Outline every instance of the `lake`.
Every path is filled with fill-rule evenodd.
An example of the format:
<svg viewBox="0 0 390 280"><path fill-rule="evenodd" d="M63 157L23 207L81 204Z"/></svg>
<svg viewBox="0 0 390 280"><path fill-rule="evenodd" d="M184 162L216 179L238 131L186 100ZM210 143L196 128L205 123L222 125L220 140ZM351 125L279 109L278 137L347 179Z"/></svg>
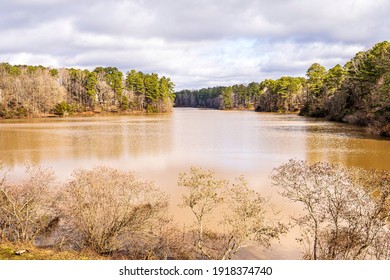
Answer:
<svg viewBox="0 0 390 280"><path fill-rule="evenodd" d="M177 185L179 172L187 171L193 165L215 170L218 177L230 179L244 175L252 188L267 196L286 218L291 213L300 211L299 207L287 203L271 188L269 176L272 169L292 158L307 160L311 162L322 161L366 168L390 169L390 141L384 138L372 137L358 127L286 114L260 113L245 111L228 111L177 108L170 114L130 115L123 116L119 115L44 119L6 120L0 121L0 161L7 167L13 169L11 176L13 180L22 178L24 167L26 163L51 167L61 180L66 180L74 169L105 165L125 170L133 170L144 179L151 180L171 197L171 208L175 221L189 225L193 221L190 212L175 207L180 201L181 191ZM299 257L299 251L294 240L297 232L293 231L271 250L260 250L253 248L246 251L242 258L263 258L290 259Z"/></svg>

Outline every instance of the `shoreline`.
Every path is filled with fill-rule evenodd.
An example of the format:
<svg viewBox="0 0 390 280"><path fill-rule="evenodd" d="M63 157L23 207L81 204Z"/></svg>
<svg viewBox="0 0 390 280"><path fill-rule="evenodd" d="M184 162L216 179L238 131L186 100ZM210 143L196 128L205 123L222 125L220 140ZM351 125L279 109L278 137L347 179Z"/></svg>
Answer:
<svg viewBox="0 0 390 280"><path fill-rule="evenodd" d="M213 108L203 107L191 107L186 106L182 107L173 107L172 111L166 112L147 112L146 110L142 111L137 110L133 111L90 111L74 113L63 116L52 114L42 114L35 116L24 117L6 118L0 118L0 123L5 121L20 120L50 119L62 119L82 117L110 116L128 116L145 115L168 114L173 113L175 108L180 109L187 109L210 110L230 112L243 112L266 113L270 113L275 114L286 115L291 114L303 117L306 119L312 119L342 124L364 129L364 133L370 136L379 138L380 139L390 139L390 136L385 135L381 135L372 131L369 126L364 126L342 121L337 121L324 117L315 117L303 115L299 114L299 111L277 112L273 112L257 111L254 109L240 109L240 108L224 110L224 109Z"/></svg>
<svg viewBox="0 0 390 280"><path fill-rule="evenodd" d="M173 112L174 111L166 112L154 112L140 111L136 110L138 111L90 111L80 112L69 114L62 116L57 115L53 114L43 114L32 116L24 117L2 118L0 116L0 123L1 121L10 120L18 120L41 119L63 119L77 117L85 117L104 116L135 115L147 115L164 114L168 114Z"/></svg>

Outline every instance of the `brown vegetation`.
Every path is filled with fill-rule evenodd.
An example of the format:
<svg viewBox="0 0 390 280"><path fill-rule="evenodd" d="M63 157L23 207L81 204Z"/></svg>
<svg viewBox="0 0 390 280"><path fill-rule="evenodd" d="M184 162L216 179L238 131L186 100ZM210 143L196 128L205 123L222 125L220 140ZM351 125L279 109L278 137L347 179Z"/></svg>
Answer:
<svg viewBox="0 0 390 280"><path fill-rule="evenodd" d="M145 234L157 225L161 214L167 211L167 197L150 183L140 181L133 172L122 172L115 169L104 167L97 167L91 170L78 170L73 173L72 179L67 183L63 192L60 206L64 224L64 228L73 242L77 243L80 248L91 248L99 254L108 254L123 248L128 241L135 234Z"/></svg>
<svg viewBox="0 0 390 280"><path fill-rule="evenodd" d="M272 177L274 186L281 189L281 195L292 201L303 204L304 213L300 217L294 218L296 225L300 227L302 234L300 241L304 249L303 254L305 259L388 259L389 255L390 237L389 221L390 215L390 175L389 171L364 170L356 168L348 169L335 164L319 163L309 164L303 161L290 160L289 162L275 169Z"/></svg>
<svg viewBox="0 0 390 280"><path fill-rule="evenodd" d="M277 215L272 212L266 199L249 187L245 179L239 176L234 183L216 178L213 171L192 167L189 173L181 173L178 184L186 190L181 206L191 210L196 221L193 227L182 228L172 222L167 213L168 197L150 183L141 180L132 172L126 172L106 167L96 167L90 170L81 169L74 171L72 177L59 189L51 170L40 168L26 168L27 179L18 184L10 184L5 173L1 168L0 195L0 258L11 259L105 259L233 259L240 249L252 244L270 246L270 242L287 231L286 226L280 223ZM363 170L324 163L309 164L303 161L292 160L275 169L272 175L273 185L280 188L282 195L294 202L301 203L304 208L303 216L293 218L302 231L301 243L304 259L390 259L390 231L389 227L390 207L390 175L388 171ZM14 253L19 249L28 250L22 256ZM220 220L216 220L215 211L223 214Z"/></svg>
<svg viewBox="0 0 390 280"><path fill-rule="evenodd" d="M46 233L56 223L58 214L53 206L54 201L52 192L49 190L53 187L54 175L51 171L46 169L29 167L26 171L28 178L20 184L11 184L7 182L5 173L0 182L0 238L9 240L15 242L26 242L33 241L39 235Z"/></svg>
<svg viewBox="0 0 390 280"><path fill-rule="evenodd" d="M41 66L13 65L6 63L0 63L0 118L13 118L49 116L63 116L69 114L95 111L100 112L125 112L129 111L168 112L172 110L174 96L173 91L174 85L170 79L165 77L159 78L157 74L146 74L133 70L127 73L126 77L115 67L97 67L93 71L77 69L54 69Z"/></svg>
<svg viewBox="0 0 390 280"><path fill-rule="evenodd" d="M272 239L278 239L280 235L286 232L286 228L274 215L271 220L266 210L268 206L265 199L258 193L248 188L246 180L242 177L238 178L234 184L230 185L228 181L216 179L213 171L209 170L205 171L197 167L192 167L189 174L185 173L180 173L179 186L187 188L188 194L183 195L182 207L189 207L196 218L196 223L194 241L194 252L199 254L199 258L216 259L232 259L240 249L249 245L254 244L269 246ZM224 218L219 222L224 231L207 228L208 224L207 220L218 207L225 214ZM217 223L214 217L213 222Z"/></svg>

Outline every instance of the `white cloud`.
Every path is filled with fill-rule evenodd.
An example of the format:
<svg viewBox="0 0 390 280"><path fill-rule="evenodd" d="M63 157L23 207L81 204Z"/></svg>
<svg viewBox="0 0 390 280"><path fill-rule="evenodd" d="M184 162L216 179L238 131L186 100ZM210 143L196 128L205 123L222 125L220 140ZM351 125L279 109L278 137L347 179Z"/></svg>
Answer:
<svg viewBox="0 0 390 280"><path fill-rule="evenodd" d="M5 55L6 59L8 56L7 62L11 63L13 65L44 65L44 66L56 68L57 67L61 67L61 66L58 60L54 57L50 55L37 55L30 53L26 53L22 52L22 53L15 54L9 55L11 54L7 54Z"/></svg>
<svg viewBox="0 0 390 280"><path fill-rule="evenodd" d="M24 64L39 64L56 66L92 68L96 66L116 66L125 72L131 69L157 73L171 77L179 89L187 87L194 88L257 81L267 78L276 78L283 75L303 75L311 63L318 62L329 68L338 63L345 64L356 52L370 47L377 42L390 38L389 19L390 2L385 0L328 0L299 0L229 0L225 1L209 0L115 0L53 1L43 0L25 1L19 0L3 2L0 12L0 34L2 41L0 48L0 61Z"/></svg>

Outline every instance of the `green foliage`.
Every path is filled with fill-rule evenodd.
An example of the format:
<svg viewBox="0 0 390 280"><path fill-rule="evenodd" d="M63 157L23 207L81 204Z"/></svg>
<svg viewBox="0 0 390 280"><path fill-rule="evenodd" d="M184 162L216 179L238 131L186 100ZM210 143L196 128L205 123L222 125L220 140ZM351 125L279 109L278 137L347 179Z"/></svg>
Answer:
<svg viewBox="0 0 390 280"><path fill-rule="evenodd" d="M141 72L136 72L134 69L127 73L125 84L128 90L137 96L138 105L139 109L144 110L148 112L163 112L170 111L175 97L174 90L174 85L172 81L168 78L164 76L160 78L155 73L149 74L145 74Z"/></svg>
<svg viewBox="0 0 390 280"><path fill-rule="evenodd" d="M246 86L242 84L228 87L218 87L189 91L191 90L184 90L176 93L175 106L201 107L221 109L251 109L255 107L257 111L272 111L276 112L281 111L296 111L299 105L299 101L304 92L305 79L301 78L287 77L283 77L277 80L266 80L260 83L252 82Z"/></svg>
<svg viewBox="0 0 390 280"><path fill-rule="evenodd" d="M259 96L261 91L260 90L260 84L255 82L251 82L250 84L249 82L247 89L249 98L251 99Z"/></svg>
<svg viewBox="0 0 390 280"><path fill-rule="evenodd" d="M120 109L124 111L128 110L129 108L129 100L127 96L122 96L121 98L120 105Z"/></svg>
<svg viewBox="0 0 390 280"><path fill-rule="evenodd" d="M328 95L329 96L333 95L335 91L341 88L342 83L345 79L348 73L346 69L338 64L337 65L330 69L329 70L326 75L324 79L324 87Z"/></svg>
<svg viewBox="0 0 390 280"><path fill-rule="evenodd" d="M247 85L235 85L228 87L218 87L196 90L183 90L176 93L175 105L186 107L201 107L221 109L242 109L254 107L256 111L277 112L297 112L301 115L306 115L314 117L326 117L331 120L347 122L358 125L368 126L370 132L386 136L390 135L390 43L385 41L375 45L372 49L359 53L344 66L337 65L327 71L325 67L317 63L311 64L306 73L307 79L300 77L282 77L275 80L267 79L258 84L254 82Z"/></svg>
<svg viewBox="0 0 390 280"><path fill-rule="evenodd" d="M222 103L220 107L225 110L229 110L234 108L233 97L233 92L232 87L227 87L223 89L222 90L221 95Z"/></svg>
<svg viewBox="0 0 390 280"><path fill-rule="evenodd" d="M9 70L9 73L14 76L17 76L21 74L21 70L20 67L16 66L11 66Z"/></svg>
<svg viewBox="0 0 390 280"><path fill-rule="evenodd" d="M69 104L67 102L63 101L61 102L56 104L56 105L53 110L54 115L63 116L67 113L71 112L71 108Z"/></svg>
<svg viewBox="0 0 390 280"><path fill-rule="evenodd" d="M164 75L159 81L159 90L161 94L162 99L165 100L170 99L168 100L173 101L175 97L174 90L174 85L170 78L166 78Z"/></svg>
<svg viewBox="0 0 390 280"><path fill-rule="evenodd" d="M325 69L317 64L313 64L307 71L309 95L300 114L318 117L326 117L332 120L341 121L364 126L368 126L370 132L386 136L390 134L390 112L390 43L385 41L375 45L373 48L366 51L357 53L344 67L337 65L326 72Z"/></svg>
<svg viewBox="0 0 390 280"><path fill-rule="evenodd" d="M122 77L123 79L123 73L119 71L116 67L106 67L108 68L104 68L104 70L106 74L106 81L110 87L111 87L118 99L122 96L123 88Z"/></svg>
<svg viewBox="0 0 390 280"><path fill-rule="evenodd" d="M288 112L297 111L300 105L301 99L303 98L304 92L305 80L301 78L291 77L282 77L276 80L266 80L260 83L260 95L256 103L256 111L282 112Z"/></svg>
<svg viewBox="0 0 390 280"><path fill-rule="evenodd" d="M90 72L88 76L86 86L87 93L91 98L94 102L96 100L97 88L98 81L97 78L97 73L95 72Z"/></svg>
<svg viewBox="0 0 390 280"><path fill-rule="evenodd" d="M136 70L131 70L131 71L127 73L126 82L126 87L131 91L138 94L144 94L145 92L144 78L144 74L141 72L136 72Z"/></svg>
<svg viewBox="0 0 390 280"><path fill-rule="evenodd" d="M146 103L150 105L159 99L160 97L161 92L160 91L158 75L154 73L152 74L147 74L144 79Z"/></svg>
<svg viewBox="0 0 390 280"><path fill-rule="evenodd" d="M174 85L170 78L165 77L159 78L157 74L145 74L133 70L127 73L125 80L122 72L115 67L97 67L92 71L72 68L68 69L52 69L41 66L21 65L14 66L7 63L0 63L0 101L3 105L0 109L0 118L9 118L29 116L42 116L53 112L57 115L62 116L67 113L89 111L119 111L136 110L152 112L168 112L172 110L174 98Z"/></svg>
<svg viewBox="0 0 390 280"><path fill-rule="evenodd" d="M326 68L317 63L313 63L308 69L306 73L307 78L308 76L307 84L311 94L317 97L320 95L323 83L327 73Z"/></svg>
<svg viewBox="0 0 390 280"><path fill-rule="evenodd" d="M223 93L226 87L216 87L212 88L202 88L204 89L189 91L191 90L184 90L176 93L175 105L179 107L189 107L212 108L216 108L214 109L224 108L225 105L221 102ZM226 99L230 99L234 103L234 92L229 90L225 93ZM231 96L227 96L228 93Z"/></svg>
<svg viewBox="0 0 390 280"><path fill-rule="evenodd" d="M13 100L11 100L7 105L0 103L0 118L8 119L17 118L24 118L29 116L29 110L23 106L24 105L19 104Z"/></svg>
<svg viewBox="0 0 390 280"><path fill-rule="evenodd" d="M19 118L23 118L28 117L29 111L28 113L28 109L22 106L18 106L16 109L15 111L14 109L15 116Z"/></svg>
<svg viewBox="0 0 390 280"><path fill-rule="evenodd" d="M58 77L59 72L58 71L57 69L50 69L49 71L52 76L54 77Z"/></svg>

